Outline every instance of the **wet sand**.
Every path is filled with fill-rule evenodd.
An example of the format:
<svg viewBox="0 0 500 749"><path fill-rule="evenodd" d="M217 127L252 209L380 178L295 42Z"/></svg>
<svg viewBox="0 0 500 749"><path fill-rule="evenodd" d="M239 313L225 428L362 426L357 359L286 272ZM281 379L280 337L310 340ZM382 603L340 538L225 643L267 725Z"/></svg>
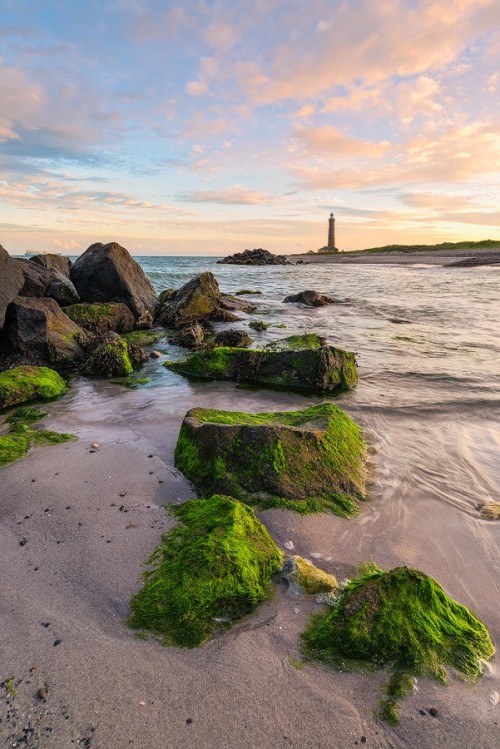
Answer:
<svg viewBox="0 0 500 749"><path fill-rule="evenodd" d="M355 746L433 749L437 747L496 749L500 746L499 680L496 671L472 687L452 678L448 687L419 678L416 692L401 702L401 725L394 729L377 721L372 713L381 698L384 674L347 674L300 661L299 636L311 612L321 610L311 601L290 597L284 586L254 614L200 648L190 651L162 647L153 640L140 640L125 625L130 596L138 589L141 566L171 521L160 505L189 499L194 493L172 464L183 403L167 412L144 400L144 415L130 420L128 407L145 393L76 379L70 395L49 406L45 427L78 434L79 442L34 450L26 459L1 471L0 536L0 648L1 680L13 675L14 699L5 689L0 692L0 746L41 748L142 749L273 749L280 747L342 749ZM500 642L499 584L498 575L500 524L480 520L474 507L464 499L444 511L438 489L409 485L404 462L399 466L400 445L394 443L381 415L353 414L371 435L375 459L371 496L359 517L347 520L328 515L303 517L274 509L260 515L279 545L292 540L295 550L341 578L354 574L357 563L371 559L384 566L412 564L437 577L448 593L476 610ZM256 410L306 405L301 397L260 392L241 396L244 408L252 397ZM193 392L194 403L209 398L216 408L222 385ZM38 688L49 690L45 702L36 697ZM409 422L407 440L416 439ZM89 452L94 441L102 446L95 452ZM439 713L433 718L428 711L433 706Z"/></svg>
<svg viewBox="0 0 500 749"><path fill-rule="evenodd" d="M477 267L487 265L496 265L500 263L500 250L449 249L423 252L393 252L373 253L343 252L331 255L306 254L302 255L288 255L288 261L295 262L302 259L304 263L325 264L389 265L415 265L413 264L451 266L457 263L466 263L465 267Z"/></svg>

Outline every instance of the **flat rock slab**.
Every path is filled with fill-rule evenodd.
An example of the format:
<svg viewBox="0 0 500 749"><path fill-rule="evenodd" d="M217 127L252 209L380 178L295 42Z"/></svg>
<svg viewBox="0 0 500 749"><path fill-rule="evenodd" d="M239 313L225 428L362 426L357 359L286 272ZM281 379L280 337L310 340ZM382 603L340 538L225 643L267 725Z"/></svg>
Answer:
<svg viewBox="0 0 500 749"><path fill-rule="evenodd" d="M328 510L343 516L353 515L358 509L358 502L364 498L365 474L364 463L365 445L358 426L339 408L330 403L300 411L252 414L196 408L187 413L182 425L175 452L175 463L203 496L219 493L226 494L251 504L295 510L303 514Z"/></svg>

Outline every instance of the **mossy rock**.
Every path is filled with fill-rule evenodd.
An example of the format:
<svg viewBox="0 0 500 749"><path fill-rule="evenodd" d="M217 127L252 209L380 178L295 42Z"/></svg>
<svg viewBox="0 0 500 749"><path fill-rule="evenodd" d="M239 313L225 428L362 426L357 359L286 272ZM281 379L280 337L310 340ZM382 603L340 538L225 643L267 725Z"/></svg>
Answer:
<svg viewBox="0 0 500 749"><path fill-rule="evenodd" d="M107 377L128 376L133 370L133 365L130 356L129 347L127 343L121 336L111 333L108 337L97 346L81 368L83 373Z"/></svg>
<svg viewBox="0 0 500 749"><path fill-rule="evenodd" d="M329 574L315 566L308 560L296 555L294 555L287 560L282 572L282 577L288 582L290 592L297 596L308 595L316 595L322 593L330 593L338 588L338 583L334 575Z"/></svg>
<svg viewBox="0 0 500 749"><path fill-rule="evenodd" d="M175 464L193 483L198 491L206 497L214 493L228 494L248 503L263 507L277 507L307 513L329 510L343 516L355 514L358 509L358 502L364 498L365 469L364 465L365 445L358 426L340 409L330 403L300 411L252 414L196 408L187 413L181 428L175 452Z"/></svg>
<svg viewBox="0 0 500 749"><path fill-rule="evenodd" d="M271 324L258 320L254 320L249 323L249 328L257 332L264 332L268 330L271 326Z"/></svg>
<svg viewBox="0 0 500 749"><path fill-rule="evenodd" d="M481 675L480 659L490 659L496 651L484 624L464 606L451 599L434 579L414 569L399 567L387 572L371 564L360 576L345 587L331 611L313 618L302 636L305 654L343 668L363 667L374 668L390 668L393 672L387 688L389 699L382 702L379 716L393 723L398 723L397 700L412 689L411 676L426 675L444 682L446 678L446 668L451 667L473 681Z"/></svg>
<svg viewBox="0 0 500 749"><path fill-rule="evenodd" d="M0 408L3 408L36 399L51 399L64 393L67 388L65 380L55 371L47 367L21 366L0 373Z"/></svg>
<svg viewBox="0 0 500 749"><path fill-rule="evenodd" d="M201 645L223 624L228 625L255 609L258 604L272 595L271 581L283 564L283 555L253 511L230 497L217 495L205 500L192 500L172 509L180 524L163 537L161 542L148 561L152 568L144 574L144 586L131 600L132 613L128 623L134 628L148 630L160 636L165 644L189 647Z"/></svg>
<svg viewBox="0 0 500 749"><path fill-rule="evenodd" d="M481 517L485 519L492 520L500 520L500 502L488 502L483 505L480 512Z"/></svg>
<svg viewBox="0 0 500 749"><path fill-rule="evenodd" d="M78 325L83 329L91 333L101 335L105 335L111 331L119 333L125 333L133 330L135 322L134 316L128 307L124 303L111 302L107 303L81 303L71 305L65 308L65 314Z"/></svg>
<svg viewBox="0 0 500 749"><path fill-rule="evenodd" d="M143 347L155 344L159 340L165 337L165 330L151 329L149 330L136 330L122 334L122 338L128 343L136 346Z"/></svg>
<svg viewBox="0 0 500 749"><path fill-rule="evenodd" d="M191 378L203 380L231 380L281 388L332 393L353 388L358 378L354 354L331 346L321 345L322 339L315 335L295 336L262 349L241 349L229 347L222 347L195 352L182 361L168 362L163 365L175 372Z"/></svg>

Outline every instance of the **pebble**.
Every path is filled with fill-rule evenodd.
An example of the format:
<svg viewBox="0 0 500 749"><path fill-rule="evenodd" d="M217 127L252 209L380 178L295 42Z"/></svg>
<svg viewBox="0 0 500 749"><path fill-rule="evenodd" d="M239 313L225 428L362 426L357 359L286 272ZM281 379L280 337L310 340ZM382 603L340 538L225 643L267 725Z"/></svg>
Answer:
<svg viewBox="0 0 500 749"><path fill-rule="evenodd" d="M424 709L420 709L420 711L419 711L421 715L426 715L426 711Z"/></svg>
<svg viewBox="0 0 500 749"><path fill-rule="evenodd" d="M289 550L293 550L294 549L294 545L293 541L289 540L291 541L286 541L284 544L285 548Z"/></svg>
<svg viewBox="0 0 500 749"><path fill-rule="evenodd" d="M191 725L193 722L194 721L190 718L189 717L186 721L187 726L188 725Z"/></svg>
<svg viewBox="0 0 500 749"><path fill-rule="evenodd" d="M25 545L27 543L27 539L25 538L23 538L19 543L19 544L21 547Z"/></svg>
<svg viewBox="0 0 500 749"><path fill-rule="evenodd" d="M96 451L95 449L91 449L90 448L89 453L95 453Z"/></svg>
<svg viewBox="0 0 500 749"><path fill-rule="evenodd" d="M41 700L45 700L46 699L48 694L48 690L46 688L42 687L43 688L38 689L37 695Z"/></svg>
<svg viewBox="0 0 500 749"><path fill-rule="evenodd" d="M119 511L125 512L129 512L128 508L125 506L123 505L119 507Z"/></svg>
<svg viewBox="0 0 500 749"><path fill-rule="evenodd" d="M148 458L152 458L155 456L153 454L149 454L148 457Z"/></svg>
<svg viewBox="0 0 500 749"><path fill-rule="evenodd" d="M56 639L53 644L54 647L56 647L61 644L62 640L60 639Z"/></svg>
<svg viewBox="0 0 500 749"><path fill-rule="evenodd" d="M363 735L360 739L361 743L366 743L367 741L367 737Z"/></svg>
<svg viewBox="0 0 500 749"><path fill-rule="evenodd" d="M436 717L438 714L438 710L435 708L433 707L429 709L429 713L434 717Z"/></svg>
<svg viewBox="0 0 500 749"><path fill-rule="evenodd" d="M95 451L96 450L100 448L100 444L96 442L93 442L91 445L91 449L92 447Z"/></svg>
<svg viewBox="0 0 500 749"><path fill-rule="evenodd" d="M151 358L156 358L156 359L161 357L161 353L159 351L155 350L153 350L150 355Z"/></svg>
<svg viewBox="0 0 500 749"><path fill-rule="evenodd" d="M50 622L41 622L41 626L42 626L46 628L48 628L50 626Z"/></svg>
<svg viewBox="0 0 500 749"><path fill-rule="evenodd" d="M120 498L121 497L124 497L126 494L127 493L123 491L119 493Z"/></svg>

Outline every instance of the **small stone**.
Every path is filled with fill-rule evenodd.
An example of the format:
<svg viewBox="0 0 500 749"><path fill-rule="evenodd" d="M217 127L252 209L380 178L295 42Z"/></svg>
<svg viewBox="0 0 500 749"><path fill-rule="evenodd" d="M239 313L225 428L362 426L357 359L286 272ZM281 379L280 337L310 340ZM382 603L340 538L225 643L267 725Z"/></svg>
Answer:
<svg viewBox="0 0 500 749"><path fill-rule="evenodd" d="M420 711L419 709L420 715L424 715L424 716L426 715L426 711L424 709L420 709Z"/></svg>
<svg viewBox="0 0 500 749"><path fill-rule="evenodd" d="M429 709L429 713L434 717L436 717L438 714L438 710L435 708L433 707Z"/></svg>
<svg viewBox="0 0 500 749"><path fill-rule="evenodd" d="M34 478L30 481L35 482L36 482L36 478Z"/></svg>
<svg viewBox="0 0 500 749"><path fill-rule="evenodd" d="M30 515L25 515L24 518L26 520L30 518Z"/></svg>
<svg viewBox="0 0 500 749"><path fill-rule="evenodd" d="M91 446L94 450L96 450L100 448L100 444L96 442L93 442Z"/></svg>
<svg viewBox="0 0 500 749"><path fill-rule="evenodd" d="M89 453L95 453L96 451L95 449L91 449L90 448Z"/></svg>
<svg viewBox="0 0 500 749"><path fill-rule="evenodd" d="M150 471L149 474L149 475L153 475L154 473L154 471Z"/></svg>
<svg viewBox="0 0 500 749"><path fill-rule="evenodd" d="M54 647L56 647L60 645L62 641L61 639L56 639L53 644Z"/></svg>
<svg viewBox="0 0 500 749"><path fill-rule="evenodd" d="M123 491L119 493L120 498L121 497L124 497L126 494L127 493Z"/></svg>
<svg viewBox="0 0 500 749"><path fill-rule="evenodd" d="M45 627L43 628L48 628L50 626L50 622L41 622L41 626Z"/></svg>
<svg viewBox="0 0 500 749"><path fill-rule="evenodd" d="M153 454L149 454L148 457L148 458L152 458L155 456Z"/></svg>
<svg viewBox="0 0 500 749"><path fill-rule="evenodd" d="M360 739L361 743L366 743L367 741L367 737L363 735Z"/></svg>
<svg viewBox="0 0 500 749"><path fill-rule="evenodd" d="M150 357L152 358L156 358L156 359L161 357L161 353L159 351L155 350L154 350L150 353Z"/></svg>
<svg viewBox="0 0 500 749"><path fill-rule="evenodd" d="M164 483L164 480L163 479L159 479L158 483L160 484Z"/></svg>
<svg viewBox="0 0 500 749"><path fill-rule="evenodd" d="M32 676L35 672L36 674L36 666L35 668L34 666L29 669L29 672Z"/></svg>
<svg viewBox="0 0 500 749"><path fill-rule="evenodd" d="M128 508L125 506L123 505L119 507L119 511L124 512L129 512Z"/></svg>
<svg viewBox="0 0 500 749"><path fill-rule="evenodd" d="M25 545L27 543L27 539L25 538L23 538L19 543L19 544L21 547Z"/></svg>
<svg viewBox="0 0 500 749"><path fill-rule="evenodd" d="M37 691L37 693L38 697L42 700L44 700L46 699L48 694L48 690L46 688L42 687Z"/></svg>
<svg viewBox="0 0 500 749"><path fill-rule="evenodd" d="M191 725L193 722L194 721L190 718L189 717L186 721L186 725Z"/></svg>

